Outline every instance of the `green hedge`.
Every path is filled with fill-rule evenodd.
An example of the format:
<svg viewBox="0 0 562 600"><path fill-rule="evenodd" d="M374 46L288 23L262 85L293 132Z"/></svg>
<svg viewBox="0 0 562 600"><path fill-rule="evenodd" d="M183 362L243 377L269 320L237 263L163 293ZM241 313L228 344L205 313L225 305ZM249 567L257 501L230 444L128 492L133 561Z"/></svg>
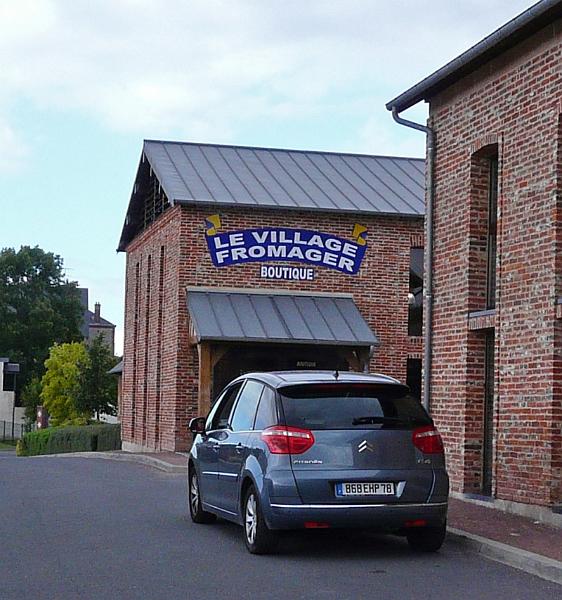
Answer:
<svg viewBox="0 0 562 600"><path fill-rule="evenodd" d="M31 456L45 454L53 454L73 452L121 450L120 424L96 424L96 425L57 427L50 428L25 434L23 438L18 442L17 452L18 456Z"/></svg>

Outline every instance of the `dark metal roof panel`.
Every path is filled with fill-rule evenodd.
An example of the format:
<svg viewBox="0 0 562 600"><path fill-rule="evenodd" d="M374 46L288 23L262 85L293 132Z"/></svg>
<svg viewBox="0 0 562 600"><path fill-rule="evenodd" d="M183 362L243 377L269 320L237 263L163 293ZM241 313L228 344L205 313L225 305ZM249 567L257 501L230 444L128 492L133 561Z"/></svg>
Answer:
<svg viewBox="0 0 562 600"><path fill-rule="evenodd" d="M114 329L115 325L102 317L101 316L99 321L95 321L95 313L87 309L84 314L85 324L87 328L92 327L110 327Z"/></svg>
<svg viewBox="0 0 562 600"><path fill-rule="evenodd" d="M159 181L164 188L169 198L181 195L186 187L185 181L182 177L178 165L180 160L179 149L162 145L152 147L148 156L145 149L145 156L148 160Z"/></svg>
<svg viewBox="0 0 562 600"><path fill-rule="evenodd" d="M246 147L147 140L144 144L144 154L170 201L176 203L292 208L392 215L424 216L424 160L420 159Z"/></svg>
<svg viewBox="0 0 562 600"><path fill-rule="evenodd" d="M122 374L123 370L123 360L122 360L116 364L112 369L108 371L108 374Z"/></svg>
<svg viewBox="0 0 562 600"><path fill-rule="evenodd" d="M199 340L243 341L306 344L312 343L353 346L368 346L378 344L378 339L365 321L351 297L340 297L242 292L189 290L187 296L188 308Z"/></svg>
<svg viewBox="0 0 562 600"><path fill-rule="evenodd" d="M562 17L562 0L542 0L511 20L463 53L421 81L386 104L386 108L390 111L394 108L399 112L405 110L423 100L428 100L440 91L487 62L551 23L555 20Z"/></svg>

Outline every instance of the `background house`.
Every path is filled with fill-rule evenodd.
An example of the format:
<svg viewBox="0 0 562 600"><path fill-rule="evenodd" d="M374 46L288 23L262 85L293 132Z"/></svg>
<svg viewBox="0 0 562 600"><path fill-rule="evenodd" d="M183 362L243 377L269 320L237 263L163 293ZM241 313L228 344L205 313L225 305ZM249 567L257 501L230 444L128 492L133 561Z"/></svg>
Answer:
<svg viewBox="0 0 562 600"><path fill-rule="evenodd" d="M12 365L8 358L0 357L0 439L5 438L12 439L12 423L14 424L13 433L14 437L19 437L22 431L22 427L25 422L25 408L21 407L15 406L15 379L19 370L19 365ZM15 373L13 367L17 367Z"/></svg>
<svg viewBox="0 0 562 600"><path fill-rule="evenodd" d="M102 335L113 355L114 351L115 329L115 325L102 317L101 316L101 304L98 302L95 303L93 312L88 309L88 288L79 288L82 304L84 308L84 317L81 329L84 338L87 342L92 340L98 335Z"/></svg>

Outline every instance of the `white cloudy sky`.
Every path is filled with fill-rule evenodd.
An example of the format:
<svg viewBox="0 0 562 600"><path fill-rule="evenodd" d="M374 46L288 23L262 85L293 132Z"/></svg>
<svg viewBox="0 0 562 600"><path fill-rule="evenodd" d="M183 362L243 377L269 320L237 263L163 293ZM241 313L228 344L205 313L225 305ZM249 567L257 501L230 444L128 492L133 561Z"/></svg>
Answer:
<svg viewBox="0 0 562 600"><path fill-rule="evenodd" d="M63 255L69 277L90 288L90 301L101 300L103 315L118 325L118 341L122 340L123 257L115 252L143 138L153 138L422 156L424 137L394 124L383 104L531 5L529 0L190 0L0 0L0 246L38 245ZM425 119L425 106L409 111L412 118Z"/></svg>

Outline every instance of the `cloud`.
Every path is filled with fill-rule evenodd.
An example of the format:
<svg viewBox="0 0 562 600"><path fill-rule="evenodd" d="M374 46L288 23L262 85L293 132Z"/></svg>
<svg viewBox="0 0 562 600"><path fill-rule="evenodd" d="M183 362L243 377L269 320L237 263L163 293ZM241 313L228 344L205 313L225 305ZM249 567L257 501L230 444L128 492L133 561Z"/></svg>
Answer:
<svg viewBox="0 0 562 600"><path fill-rule="evenodd" d="M392 3L369 0L236 0L167 0L100 0L94 3L87 0L21 0L0 4L0 52L4 58L0 78L0 123L5 122L3 136L18 138L8 119L8 111L24 99L40 109L71 111L93 118L111 130L149 137L167 137L232 142L256 119L275 120L281 126L288 121L336 114L352 103L362 106L364 123L357 135L367 135L379 119L386 119L383 103L476 41L525 6L529 0L495 2L493 6L483 0L452 3L441 0L398 0Z"/></svg>

